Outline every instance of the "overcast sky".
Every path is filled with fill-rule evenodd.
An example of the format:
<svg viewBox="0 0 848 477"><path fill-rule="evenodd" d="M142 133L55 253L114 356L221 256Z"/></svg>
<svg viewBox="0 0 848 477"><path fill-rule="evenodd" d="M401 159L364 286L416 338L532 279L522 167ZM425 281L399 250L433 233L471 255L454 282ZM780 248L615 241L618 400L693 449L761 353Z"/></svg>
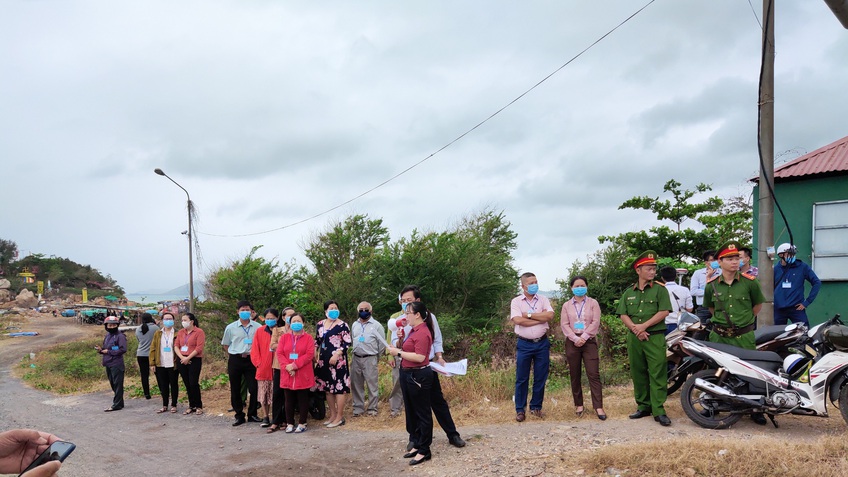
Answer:
<svg viewBox="0 0 848 477"><path fill-rule="evenodd" d="M0 237L14 240L23 252L67 257L110 274L128 291L166 290L188 282L185 193L152 171L159 166L189 191L201 215L197 232L204 258L198 277L261 244L263 256L306 264L300 247L310 234L324 229L328 222L356 212L383 219L395 241L416 229L443 230L462 216L488 206L504 212L518 234L517 269L537 273L542 289L552 289L571 263L600 248L596 237L655 226L651 213L616 209L633 195L659 195L663 184L673 177L689 189L703 180L724 198L752 192L747 179L758 173L756 111L761 31L748 0L659 0L567 67L473 133L387 185L327 215L283 231L243 238L209 236L260 232L304 219L347 201L429 155L531 87L641 7L648 0L544 1L383 1L379 2L195 1L93 2L35 0L0 2L0 156L3 205L0 209ZM847 135L848 34L822 1L777 2L775 151L781 163ZM758 18L763 2L752 0Z"/></svg>

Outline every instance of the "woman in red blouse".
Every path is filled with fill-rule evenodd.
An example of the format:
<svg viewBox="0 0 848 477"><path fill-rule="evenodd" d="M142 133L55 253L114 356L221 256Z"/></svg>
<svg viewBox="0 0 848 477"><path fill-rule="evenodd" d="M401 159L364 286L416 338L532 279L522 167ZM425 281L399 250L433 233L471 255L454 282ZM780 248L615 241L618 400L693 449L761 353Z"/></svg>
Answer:
<svg viewBox="0 0 848 477"><path fill-rule="evenodd" d="M429 355L433 340L433 325L430 319L430 313L422 302L411 302L406 309L406 320L413 328L405 338L401 348L392 347L386 348L389 354L401 358L400 384L404 400L407 431L410 437L409 442L414 446L403 458L412 458L408 465L417 465L431 458L430 446L432 442L433 424L430 393L434 382L433 370L429 366Z"/></svg>
<svg viewBox="0 0 848 477"><path fill-rule="evenodd" d="M186 388L189 401L189 408L183 414L203 414L203 409L200 386L200 375L202 367L202 360L205 343L205 332L199 328L199 321L193 313L187 313L182 316L181 321L183 329L179 330L175 339L175 346L174 351L178 359L177 368Z"/></svg>
<svg viewBox="0 0 848 477"><path fill-rule="evenodd" d="M563 304L561 314L561 326L566 338L566 358L569 368L573 398L577 416L581 417L584 411L581 371L581 362L585 367L590 386L592 404L597 416L601 420L607 420L603 405L602 388L600 379L598 346L596 338L600 325L600 310L598 302L594 299L587 296L587 279L583 276L574 276L569 283L574 297Z"/></svg>
<svg viewBox="0 0 848 477"><path fill-rule="evenodd" d="M304 318L299 312L290 316L289 327L291 331L281 336L276 349L277 356L280 366L280 386L284 389L285 395L286 433L301 433L307 430L306 424L309 405L309 390L315 383L315 379L313 367L313 357L315 353L315 342L312 336L304 331ZM299 421L297 427L294 427L294 413L295 405L298 409Z"/></svg>

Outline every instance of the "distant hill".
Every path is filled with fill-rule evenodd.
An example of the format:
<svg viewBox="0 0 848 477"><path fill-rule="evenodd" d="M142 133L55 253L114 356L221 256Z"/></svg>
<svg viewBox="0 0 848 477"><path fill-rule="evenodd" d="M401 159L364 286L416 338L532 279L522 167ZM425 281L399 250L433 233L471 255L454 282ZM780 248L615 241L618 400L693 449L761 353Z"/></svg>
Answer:
<svg viewBox="0 0 848 477"><path fill-rule="evenodd" d="M128 294L130 295L157 295L180 296L188 297L189 293L189 284L188 283L169 290L153 290L134 292ZM205 295L205 287L202 282L194 281L194 292L196 297Z"/></svg>

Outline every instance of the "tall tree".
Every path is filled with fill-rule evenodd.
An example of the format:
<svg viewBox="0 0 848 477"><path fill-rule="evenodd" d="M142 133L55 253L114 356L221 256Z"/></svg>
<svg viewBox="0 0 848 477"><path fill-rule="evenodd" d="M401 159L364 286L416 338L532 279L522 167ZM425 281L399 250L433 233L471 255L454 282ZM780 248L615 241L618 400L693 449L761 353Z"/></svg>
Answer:
<svg viewBox="0 0 848 477"><path fill-rule="evenodd" d="M11 262L16 256L18 251L17 245L13 240L0 239L0 271L3 271L4 273L8 272L8 266Z"/></svg>

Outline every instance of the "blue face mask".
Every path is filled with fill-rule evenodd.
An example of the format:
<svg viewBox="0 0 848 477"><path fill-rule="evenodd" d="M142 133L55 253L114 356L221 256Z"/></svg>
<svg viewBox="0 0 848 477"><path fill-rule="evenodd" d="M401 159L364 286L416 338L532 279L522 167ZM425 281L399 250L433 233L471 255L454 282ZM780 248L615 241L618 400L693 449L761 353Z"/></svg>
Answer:
<svg viewBox="0 0 848 477"><path fill-rule="evenodd" d="M266 318L265 323L268 327L272 327L276 326L277 322L277 320L275 319L267 319Z"/></svg>
<svg viewBox="0 0 848 477"><path fill-rule="evenodd" d="M581 297L586 295L588 290L587 287L576 287L572 288L572 291L575 296Z"/></svg>
<svg viewBox="0 0 848 477"><path fill-rule="evenodd" d="M174 320L163 320L163 324L165 327L169 327L169 328L174 326Z"/></svg>
<svg viewBox="0 0 848 477"><path fill-rule="evenodd" d="M527 286L527 293L531 295L536 295L538 292L539 288L538 284L531 284Z"/></svg>
<svg viewBox="0 0 848 477"><path fill-rule="evenodd" d="M786 258L785 261L789 264L791 264L795 262L796 261L796 257L794 255Z"/></svg>
<svg viewBox="0 0 848 477"><path fill-rule="evenodd" d="M290 326L292 331L297 332L299 332L303 330L303 323L297 322L290 324Z"/></svg>
<svg viewBox="0 0 848 477"><path fill-rule="evenodd" d="M330 320L334 320L338 319L340 315L340 311L335 309L333 310L328 310L327 315Z"/></svg>
<svg viewBox="0 0 848 477"><path fill-rule="evenodd" d="M371 317L371 312L369 311L360 311L359 314L359 318L365 320Z"/></svg>
<svg viewBox="0 0 848 477"><path fill-rule="evenodd" d="M285 319L286 324L289 324L290 322L291 317L290 316L286 316Z"/></svg>
<svg viewBox="0 0 848 477"><path fill-rule="evenodd" d="M740 259L739 264L740 267L744 267L746 263L745 260Z"/></svg>
<svg viewBox="0 0 848 477"><path fill-rule="evenodd" d="M251 316L251 315L250 311L239 311L238 315L241 320L249 320Z"/></svg>
<svg viewBox="0 0 848 477"><path fill-rule="evenodd" d="M715 270L716 270L720 268L719 262L716 260L713 261L709 263L710 267L711 268Z"/></svg>

